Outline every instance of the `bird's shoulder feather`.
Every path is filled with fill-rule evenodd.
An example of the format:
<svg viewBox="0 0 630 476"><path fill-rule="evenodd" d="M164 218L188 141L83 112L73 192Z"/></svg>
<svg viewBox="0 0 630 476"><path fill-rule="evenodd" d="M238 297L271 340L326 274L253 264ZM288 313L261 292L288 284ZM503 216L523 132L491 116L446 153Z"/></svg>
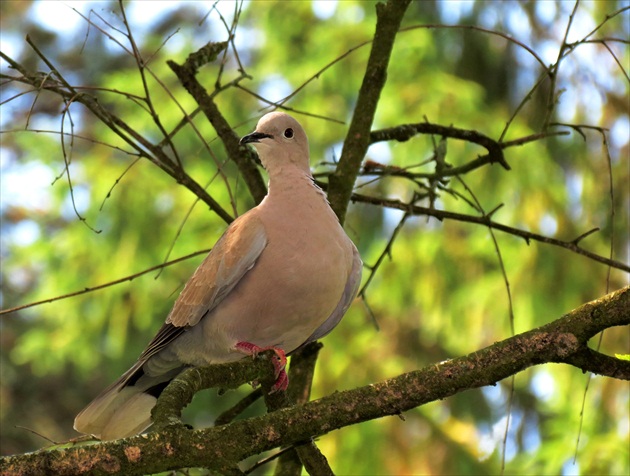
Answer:
<svg viewBox="0 0 630 476"><path fill-rule="evenodd" d="M231 224L186 284L165 322L176 327L196 325L204 316L215 308L232 290L249 270L253 267L267 245L267 235L264 226L254 208L240 217Z"/></svg>

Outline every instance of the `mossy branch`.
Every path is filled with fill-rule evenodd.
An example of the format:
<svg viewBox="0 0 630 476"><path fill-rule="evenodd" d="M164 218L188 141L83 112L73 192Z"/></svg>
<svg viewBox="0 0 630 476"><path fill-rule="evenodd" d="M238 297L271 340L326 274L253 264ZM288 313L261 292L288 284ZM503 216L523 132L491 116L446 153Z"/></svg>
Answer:
<svg viewBox="0 0 630 476"><path fill-rule="evenodd" d="M492 385L531 366L546 363L563 363L612 378L630 380L630 362L601 354L590 349L586 344L594 335L610 327L630 325L630 285L581 306L549 324L515 336L468 355L410 372L382 382L347 391L338 392L318 400L280 409L267 414L208 429L190 430L181 425L168 425L161 431L122 440L78 447L41 450L33 453L1 458L0 471L5 475L74 474L123 474L128 475L143 474L179 468L203 466L224 473L238 473L237 463L250 456L282 446L296 445L343 427L390 415L397 415L421 405L444 398L469 389ZM256 371L269 371L270 365L265 361L249 362L220 366L225 374L222 386L233 376L239 381L253 376ZM194 380L199 383L181 385L178 405L187 404L194 392L211 381L217 384L216 367L197 370ZM188 380L190 373L181 380Z"/></svg>

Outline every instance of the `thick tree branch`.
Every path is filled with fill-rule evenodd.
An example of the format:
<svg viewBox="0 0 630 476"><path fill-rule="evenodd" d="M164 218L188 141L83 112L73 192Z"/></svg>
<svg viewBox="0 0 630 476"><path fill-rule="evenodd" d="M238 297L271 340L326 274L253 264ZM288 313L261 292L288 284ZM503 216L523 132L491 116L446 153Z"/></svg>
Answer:
<svg viewBox="0 0 630 476"><path fill-rule="evenodd" d="M289 401L295 404L302 404L308 402L310 397L313 376L319 350L323 347L321 343L313 342L301 349L291 357L291 365L289 373L289 386L287 393ZM319 475L332 474L326 459L312 441L311 441L283 453L279 458L275 470L275 476L301 476L302 461L310 474Z"/></svg>
<svg viewBox="0 0 630 476"><path fill-rule="evenodd" d="M234 389L245 383L259 380L262 375L263 387L270 388L274 381L273 374L273 367L270 362L263 359L244 359L237 362L215 365L205 368L191 368L182 373L172 381L160 397L152 412L152 418L155 429L162 429L173 425L177 426L181 425L180 419L182 410L191 402L194 394L203 389L210 388ZM273 357L273 353L269 351L259 355Z"/></svg>
<svg viewBox="0 0 630 476"><path fill-rule="evenodd" d="M370 132L374 116L381 92L386 82L388 64L396 35L410 0L390 0L385 4L376 4L377 19L374 38L364 78L358 95L356 108L344 143L339 163L335 171L330 177L330 185L328 196L331 206L343 224L351 193L362 162L370 143Z"/></svg>
<svg viewBox="0 0 630 476"><path fill-rule="evenodd" d="M378 383L355 389L336 393L312 402L281 409L263 416L240 420L227 425L201 430L189 430L181 425L169 425L162 431L118 441L101 443L90 446L48 450L4 458L0 462L0 472L11 475L68 474L142 474L194 466L202 466L224 472L235 472L236 463L247 457L282 446L296 444L346 426L389 415L396 415L432 401L445 398L465 390L494 384L531 366L548 362L565 363L606 376L630 380L630 362L599 355L587 362L588 340L605 329L616 326L630 325L630 286L583 305L549 324L510 338L466 356L443 362ZM233 364L269 372L271 364L258 361ZM216 367L196 369L195 381L202 381L216 371ZM185 402L191 399L194 385L184 388L180 401ZM240 378L252 377L249 373Z"/></svg>
<svg viewBox="0 0 630 476"><path fill-rule="evenodd" d="M266 188L264 182L255 162L256 156L250 148L239 145L239 138L221 113L212 98L196 78L197 68L202 65L209 56L204 52L207 46L189 56L183 66L170 60L166 63L177 76L181 83L198 104L214 128L224 145L228 155L237 165L256 203L260 202L266 194Z"/></svg>
<svg viewBox="0 0 630 476"><path fill-rule="evenodd" d="M584 349L567 358L566 362L587 372L600 374L619 379L628 380L629 369L628 368L628 361L622 360L602 354L590 348L584 348Z"/></svg>

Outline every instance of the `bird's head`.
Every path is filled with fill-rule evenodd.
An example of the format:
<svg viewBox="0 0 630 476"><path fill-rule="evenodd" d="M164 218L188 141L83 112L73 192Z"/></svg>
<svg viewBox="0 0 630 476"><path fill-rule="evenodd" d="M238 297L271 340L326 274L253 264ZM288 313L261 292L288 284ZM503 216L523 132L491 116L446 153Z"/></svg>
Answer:
<svg viewBox="0 0 630 476"><path fill-rule="evenodd" d="M263 165L270 173L275 167L279 168L288 163L291 163L310 173L308 140L305 132L300 124L291 116L282 112L271 112L262 117L258 123L255 131L241 138L240 145L251 143L256 149Z"/></svg>

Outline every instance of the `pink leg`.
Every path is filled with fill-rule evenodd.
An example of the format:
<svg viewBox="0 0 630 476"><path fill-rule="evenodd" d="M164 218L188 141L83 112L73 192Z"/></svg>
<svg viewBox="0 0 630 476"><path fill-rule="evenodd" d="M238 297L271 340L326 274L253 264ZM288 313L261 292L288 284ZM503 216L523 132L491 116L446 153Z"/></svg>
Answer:
<svg viewBox="0 0 630 476"><path fill-rule="evenodd" d="M255 358L261 352L271 350L275 352L277 358L272 361L274 366L276 381L272 387L270 393L274 393L277 391L283 391L287 389L289 380L285 370L287 360L285 352L280 348L270 346L264 347L260 347L254 344L247 342L238 342L235 346L236 350L245 354L253 356Z"/></svg>

